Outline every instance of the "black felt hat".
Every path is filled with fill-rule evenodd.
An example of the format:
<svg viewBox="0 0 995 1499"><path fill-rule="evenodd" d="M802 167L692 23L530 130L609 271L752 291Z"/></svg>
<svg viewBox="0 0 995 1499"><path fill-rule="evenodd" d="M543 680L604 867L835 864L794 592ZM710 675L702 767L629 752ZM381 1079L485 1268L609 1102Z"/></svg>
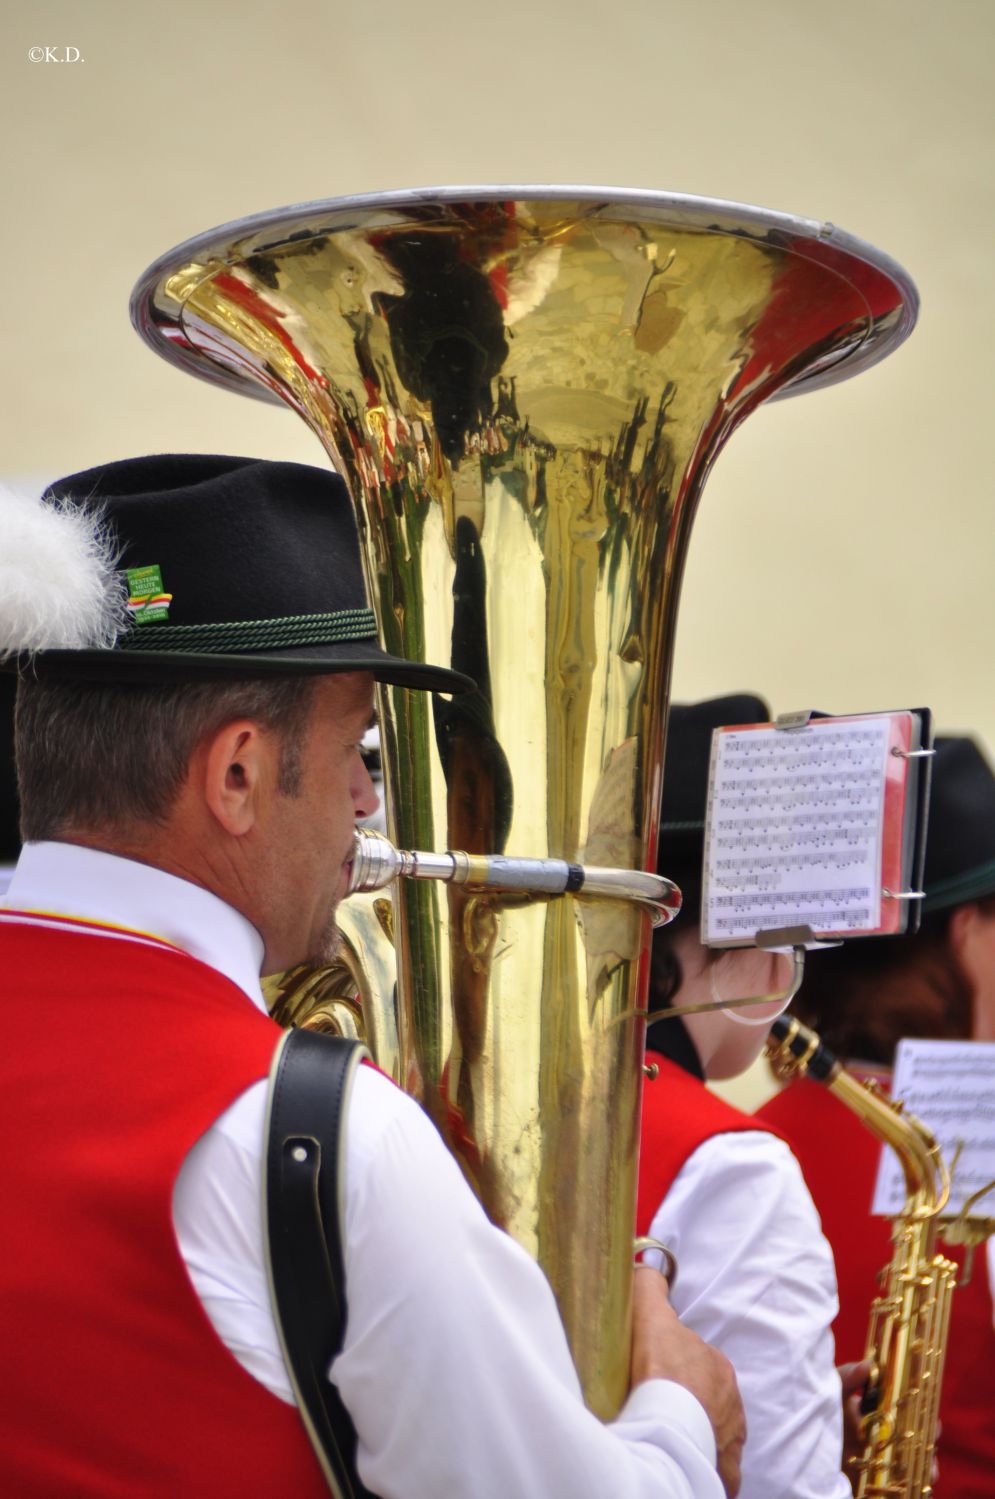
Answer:
<svg viewBox="0 0 995 1499"><path fill-rule="evenodd" d="M935 740L928 817L924 880L924 911L942 910L995 895L995 776L978 744L969 737L939 737Z"/></svg>
<svg viewBox="0 0 995 1499"><path fill-rule="evenodd" d="M0 676L0 864L15 861L20 848L19 821L13 739L13 724L16 681L11 677Z"/></svg>
<svg viewBox="0 0 995 1499"><path fill-rule="evenodd" d="M705 817L713 729L725 726L769 722L770 708L759 696L734 694L689 705L674 705L669 712L657 860L658 872L677 882L683 894L683 916L696 921L700 910Z"/></svg>
<svg viewBox="0 0 995 1499"><path fill-rule="evenodd" d="M120 550L119 566L127 576L129 626L110 649L40 650L30 657L30 669L40 676L52 674L120 683L312 675L368 670L380 681L445 692L460 692L473 684L462 674L388 655L377 642L375 618L366 598L353 509L343 480L327 471L299 464L210 455L159 455L121 461L69 476L50 486L42 502L56 505L67 499L100 510Z"/></svg>

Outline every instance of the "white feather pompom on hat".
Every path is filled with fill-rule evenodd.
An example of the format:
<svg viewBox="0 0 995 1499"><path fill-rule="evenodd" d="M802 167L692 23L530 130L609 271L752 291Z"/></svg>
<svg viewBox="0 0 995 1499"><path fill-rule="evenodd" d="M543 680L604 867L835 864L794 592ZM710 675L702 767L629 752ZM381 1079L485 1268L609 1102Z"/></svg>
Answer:
<svg viewBox="0 0 995 1499"><path fill-rule="evenodd" d="M0 493L0 660L19 654L50 650L110 648L127 624L127 589L124 575L116 571L117 549L99 511L64 501L47 503L10 492Z"/></svg>

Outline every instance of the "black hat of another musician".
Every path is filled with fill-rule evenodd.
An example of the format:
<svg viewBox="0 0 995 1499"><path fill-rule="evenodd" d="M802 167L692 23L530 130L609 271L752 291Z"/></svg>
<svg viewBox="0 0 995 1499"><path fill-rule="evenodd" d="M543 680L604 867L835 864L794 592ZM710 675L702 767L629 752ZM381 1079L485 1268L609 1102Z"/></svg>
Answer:
<svg viewBox="0 0 995 1499"><path fill-rule="evenodd" d="M944 910L995 895L995 775L976 741L966 736L936 738L928 813L924 879L923 912Z"/></svg>
<svg viewBox="0 0 995 1499"><path fill-rule="evenodd" d="M691 704L671 706L668 721L657 862L658 872L675 881L681 889L683 898L681 921L686 923L697 920L700 913L705 820L712 736L716 728L769 722L770 708L760 697L749 694L735 694Z"/></svg>
<svg viewBox="0 0 995 1499"><path fill-rule="evenodd" d="M13 732L14 705L16 684L13 678L0 676L0 865L16 860L21 845L14 755Z"/></svg>
<svg viewBox="0 0 995 1499"><path fill-rule="evenodd" d="M126 683L206 680L369 672L379 681L451 693L473 686L463 674L394 656L381 647L365 591L353 508L343 481L332 472L294 463L200 454L139 457L94 468L53 483L41 499L41 526L55 519L90 525L77 561L71 545L63 571L38 563L30 538L22 544L23 567L13 581L26 601L7 632L0 603L0 649L7 666L37 674ZM46 596L55 620L60 597L99 549L113 549L104 560L108 605L102 625L78 639L46 625Z"/></svg>

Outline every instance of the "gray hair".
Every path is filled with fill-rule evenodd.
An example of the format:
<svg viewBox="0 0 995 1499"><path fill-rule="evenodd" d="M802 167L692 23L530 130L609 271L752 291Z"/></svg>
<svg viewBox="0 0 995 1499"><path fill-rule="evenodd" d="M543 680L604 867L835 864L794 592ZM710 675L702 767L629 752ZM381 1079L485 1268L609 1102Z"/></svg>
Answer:
<svg viewBox="0 0 995 1499"><path fill-rule="evenodd" d="M251 718L278 735L281 743L279 791L294 796L300 785L300 741L306 730L313 702L315 677L227 682L136 684L24 678L19 684L15 717L15 744L21 812L21 834L25 842L62 837L74 830L122 827L134 822L161 822L166 818L182 786L196 744L236 718Z"/></svg>

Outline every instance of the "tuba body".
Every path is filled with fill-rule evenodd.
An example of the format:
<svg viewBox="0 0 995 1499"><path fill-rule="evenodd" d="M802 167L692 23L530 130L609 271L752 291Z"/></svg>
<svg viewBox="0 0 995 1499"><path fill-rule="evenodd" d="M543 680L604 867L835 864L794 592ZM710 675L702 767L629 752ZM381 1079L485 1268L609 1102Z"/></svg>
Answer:
<svg viewBox="0 0 995 1499"><path fill-rule="evenodd" d="M735 427L765 399L840 379L887 354L913 326L917 299L906 275L883 255L824 224L706 200L604 189L492 188L413 192L307 204L230 224L168 252L138 283L132 305L137 328L158 353L214 384L292 406L315 432L355 499L372 603L388 650L449 665L475 679L476 690L450 700L381 686L378 699L389 836L402 848L541 857L638 870L655 870L663 741L679 587L696 505L711 464ZM627 1392L631 1274L649 919L632 903L399 881L388 912L365 913L393 943L397 983L379 996L379 1061L429 1112L491 1216L539 1260L554 1287L589 1405L607 1418ZM342 911L342 925L353 950L377 947Z"/></svg>

